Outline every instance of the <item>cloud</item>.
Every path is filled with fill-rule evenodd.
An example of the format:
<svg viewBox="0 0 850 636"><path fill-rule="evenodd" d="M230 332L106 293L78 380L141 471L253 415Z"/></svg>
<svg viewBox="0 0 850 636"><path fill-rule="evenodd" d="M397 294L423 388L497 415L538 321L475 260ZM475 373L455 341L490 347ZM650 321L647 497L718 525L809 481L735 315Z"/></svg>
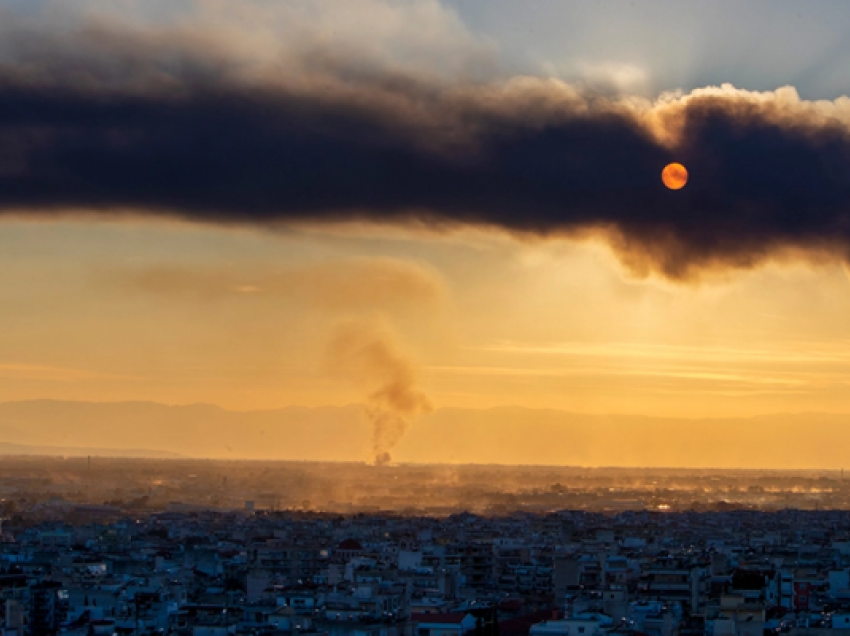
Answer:
<svg viewBox="0 0 850 636"><path fill-rule="evenodd" d="M551 75L587 88L598 93L611 95L624 94L636 94L644 96L650 92L651 78L647 70L634 64L611 61L603 62L584 60L575 60L570 62L560 64L550 62L542 64L542 69Z"/></svg>
<svg viewBox="0 0 850 636"><path fill-rule="evenodd" d="M0 363L0 377L8 379L25 380L70 382L89 380L100 380L118 377L112 375L99 373L82 369L35 365Z"/></svg>
<svg viewBox="0 0 850 636"><path fill-rule="evenodd" d="M472 70L486 67L486 47L466 32L455 16L435 3L413 3L425 35L414 35L399 4L375 3L374 42L363 43L371 28L368 19L336 40L331 13L311 30L309 20L276 20L265 3L256 3L238 20L222 2L202 2L191 16L161 24L97 16L64 29L50 22L5 20L0 56L0 212L51 215L83 210L112 214L128 210L218 224L267 225L364 221L446 230L472 226L527 236L604 238L633 272L686 280L710 270L750 268L773 258L847 258L850 245L850 98L808 103L791 88L759 93L724 86L650 99L592 94L553 78L478 76ZM675 194L661 187L659 170L673 159L686 165L691 175L689 185ZM463 63L447 63L459 51ZM276 28L290 37L275 39Z"/></svg>
<svg viewBox="0 0 850 636"><path fill-rule="evenodd" d="M102 281L129 291L147 293L171 299L208 302L281 299L326 309L367 310L437 307L446 296L446 286L439 274L425 266L412 262L386 258L360 258L285 268L247 268L235 269L158 265L153 267L103 272L97 277Z"/></svg>

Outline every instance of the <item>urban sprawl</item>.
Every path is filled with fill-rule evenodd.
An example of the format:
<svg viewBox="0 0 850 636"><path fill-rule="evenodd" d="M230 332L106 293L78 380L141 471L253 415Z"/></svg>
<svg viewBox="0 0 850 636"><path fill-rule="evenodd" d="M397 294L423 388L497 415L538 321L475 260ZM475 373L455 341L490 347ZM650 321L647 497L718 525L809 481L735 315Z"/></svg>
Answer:
<svg viewBox="0 0 850 636"><path fill-rule="evenodd" d="M0 459L0 489L3 517L0 569L3 636L79 635L282 636L308 635L349 636L742 636L850 636L850 514L842 471L738 471L471 466L388 466L73 458L4 458Z"/></svg>

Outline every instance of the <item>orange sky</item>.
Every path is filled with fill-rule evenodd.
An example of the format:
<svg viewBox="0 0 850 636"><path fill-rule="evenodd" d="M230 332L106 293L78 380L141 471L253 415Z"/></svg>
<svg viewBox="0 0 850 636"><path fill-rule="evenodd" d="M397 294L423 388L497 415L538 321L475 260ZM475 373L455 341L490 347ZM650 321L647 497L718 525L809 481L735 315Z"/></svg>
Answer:
<svg viewBox="0 0 850 636"><path fill-rule="evenodd" d="M356 448L335 433L320 444L302 427L301 448L319 446L329 459L374 459L391 450L399 460L443 461L438 434L424 426L402 438L406 424L435 408L520 406L585 414L722 419L801 412L850 414L850 278L846 264L850 237L848 68L836 51L846 50L850 3L824 3L816 8L761 1L725 7L658 0L652 3L518 3L512 0L330 1L124 0L0 0L0 323L0 402L34 399L216 404L232 411L365 403L385 440L377 444L364 426ZM493 414L433 414L452 433L458 418L475 420L450 461L644 462L643 442L660 464L738 465L759 452L758 465L842 465L841 445L820 450L844 431L843 418L811 418L820 435L762 445L762 430L751 426L723 456L739 422L725 422L695 440L672 419L648 436L619 417L605 430L580 417L571 457L549 441L564 430L551 413L537 412L518 430L509 409ZM279 452L291 431L276 424L277 446L256 426L252 437L227 414L201 454L232 453L228 436L245 437L244 457ZM86 444L146 444L148 428L93 424ZM37 443L81 443L79 427L57 416ZM689 182L678 192L663 188L660 170L672 160L687 164ZM611 459L605 432L621 427L621 450ZM486 453L474 444L480 430L490 435Z"/></svg>
<svg viewBox="0 0 850 636"><path fill-rule="evenodd" d="M579 412L685 416L734 416L806 410L850 413L846 374L850 359L850 279L839 264L777 264L692 285L632 277L600 244L554 241L525 244L493 234L420 235L383 228L304 229L275 232L215 229L150 222L102 223L4 223L0 227L0 264L5 273L0 300L0 399L154 400L169 403L209 402L236 409L260 409L292 404L341 404L363 400L363 388L329 368L327 346L341 322L354 319L384 323L416 369L421 386L437 406L489 407L499 405L556 408Z"/></svg>

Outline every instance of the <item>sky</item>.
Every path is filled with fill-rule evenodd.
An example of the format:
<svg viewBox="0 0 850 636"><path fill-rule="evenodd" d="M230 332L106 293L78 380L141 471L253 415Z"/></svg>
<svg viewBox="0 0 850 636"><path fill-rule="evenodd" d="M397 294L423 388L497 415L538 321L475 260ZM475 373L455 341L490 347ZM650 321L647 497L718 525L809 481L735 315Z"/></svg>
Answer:
<svg viewBox="0 0 850 636"><path fill-rule="evenodd" d="M489 408L510 405L577 412L683 417L734 417L806 411L850 413L850 169L850 6L845 2L518 2L511 0L418 1L19 1L0 2L0 401L48 398L97 401L150 400L168 404L209 403L236 410L360 403L405 422L438 407ZM660 169L674 159L688 166L691 181L679 192L662 187Z"/></svg>

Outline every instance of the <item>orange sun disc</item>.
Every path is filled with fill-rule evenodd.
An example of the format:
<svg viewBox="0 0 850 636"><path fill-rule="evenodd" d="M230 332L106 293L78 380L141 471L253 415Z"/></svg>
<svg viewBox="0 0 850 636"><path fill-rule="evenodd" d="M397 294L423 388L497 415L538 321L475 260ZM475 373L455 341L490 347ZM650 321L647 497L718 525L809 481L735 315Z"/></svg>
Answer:
<svg viewBox="0 0 850 636"><path fill-rule="evenodd" d="M666 187L673 190L678 190L684 187L688 180L688 171L681 163L670 163L663 168L661 175L661 179Z"/></svg>

